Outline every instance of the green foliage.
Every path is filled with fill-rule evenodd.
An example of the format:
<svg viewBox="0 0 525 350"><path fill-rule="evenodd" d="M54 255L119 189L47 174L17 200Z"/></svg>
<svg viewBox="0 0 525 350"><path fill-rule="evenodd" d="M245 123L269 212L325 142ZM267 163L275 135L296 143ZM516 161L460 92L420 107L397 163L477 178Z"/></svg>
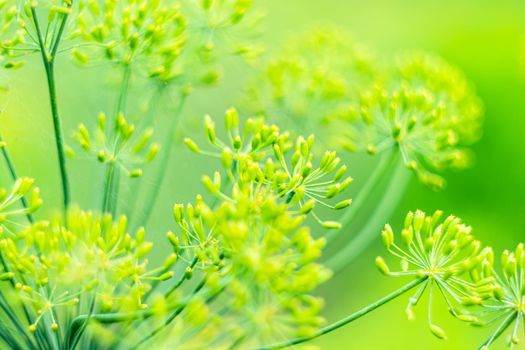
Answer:
<svg viewBox="0 0 525 350"><path fill-rule="evenodd" d="M175 132L191 89L219 83L223 59L233 55L253 63L261 50L255 40L259 16L251 0L130 0L28 1L0 0L0 60L9 75L23 64L26 55L39 54L47 82L60 175L57 179L64 200L61 212L32 215L44 204L31 178L19 176L7 144L0 136L0 153L11 182L0 193L0 341L3 347L22 349L114 349L161 348L216 349L253 348L272 349L298 345L348 324L415 288L407 308L408 318L428 290L428 327L437 338L446 339L445 331L433 322L434 295L439 293L451 314L459 320L481 326L504 320L483 345L485 349L512 326L510 347L518 342L517 331L523 320L525 250L521 243L514 252L503 252L501 273L495 271L493 251L474 238L469 227L453 216L443 219L441 210L429 216L420 211L409 213L399 237L388 224L381 235L388 252L399 260L399 272L379 256L375 263L383 274L411 279L406 285L349 316L326 326L321 313L324 302L315 292L333 273L323 265L322 252L358 213L359 206L377 207L377 185L390 175L388 167L399 153L403 164L415 172L424 184L440 190L446 181L435 173L449 167L462 168L470 164L468 145L479 139L482 105L470 83L458 69L439 58L425 53L410 53L382 60L335 28L317 28L263 63L246 92L253 117L241 118L235 107L225 111L223 136L210 116L204 117L205 148L189 137L183 139L189 151L217 159L221 169L201 178L207 195L197 195L194 203L173 205L175 229L166 233L167 254L146 240L146 228L168 167ZM84 152L107 167L100 188L103 205L88 211L71 204L60 104L61 100L55 84L57 58L67 51L81 68L105 64L120 76L113 113L82 121L73 136ZM353 181L335 150L347 152L389 153L359 194L357 210L344 193ZM144 202L136 199L144 189L138 179L144 172L153 173L155 189L146 189ZM140 85L150 110L143 114L129 88ZM165 141L158 141L153 129L169 108L169 124L157 131ZM135 208L123 208L119 199L128 195L124 201L137 201ZM344 254L351 245L346 242L333 250ZM366 223L378 213L366 212L360 219ZM150 262L160 258L161 263L152 268ZM168 87L169 104L162 93ZM352 262L343 255L342 265ZM282 132L281 122L291 130Z"/></svg>

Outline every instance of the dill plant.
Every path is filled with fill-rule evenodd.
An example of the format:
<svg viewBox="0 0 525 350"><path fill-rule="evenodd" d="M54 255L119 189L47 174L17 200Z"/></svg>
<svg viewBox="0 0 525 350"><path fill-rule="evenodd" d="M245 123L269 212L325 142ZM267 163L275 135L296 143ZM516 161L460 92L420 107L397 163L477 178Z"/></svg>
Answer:
<svg viewBox="0 0 525 350"><path fill-rule="evenodd" d="M318 28L288 45L279 54L258 60L257 25L261 17L251 0L107 0L72 0L30 1L0 0L0 61L5 75L16 74L30 55L38 57L45 75L58 162L58 184L63 204L51 216L37 213L44 203L33 179L20 175L7 143L0 134L0 150L8 181L0 190L0 340L4 349L148 349L153 347L193 349L274 349L300 345L353 322L394 299L410 293L406 314L411 319L424 294L428 293L428 328L433 335L444 340L447 332L431 317L435 296L443 299L453 317L476 326L495 326L493 334L479 348L486 350L506 331L510 348L519 343L518 330L523 321L525 254L523 244L501 255L501 273L494 265L494 252L473 237L471 228L454 216L443 218L440 210L429 216L421 211L409 212L399 233L386 224L380 237L399 268L392 269L390 260L379 257L374 261L382 274L408 280L404 286L345 318L328 324L321 315L324 302L314 290L353 260L374 237L376 221L385 221L392 203L401 197L408 178L406 167L425 185L439 191L446 184L439 171L449 167L464 168L470 161L468 145L479 139L482 105L473 88L459 69L430 54L414 52L384 59L335 28ZM217 128L212 116L204 116L203 129L207 145L186 136L184 143L193 154L217 159L221 169L201 177L206 193L188 204L172 203L173 229L164 235L171 252L159 260L146 228L164 182L176 132L193 89L219 84L224 57L234 56L255 64L254 82L247 85L242 113L231 107L224 114L224 128ZM68 56L83 69L106 64L117 76L113 108L83 121L72 134L77 146L67 148L59 92L56 85L56 62ZM106 168L97 188L102 202L90 208L80 208L70 185L67 157L83 152ZM344 191L354 182L339 155L360 152L381 157L353 202ZM145 92L148 107L137 117L129 90L135 85ZM351 240L342 234L350 223L364 215L369 219ZM387 181L392 200L369 203L376 189ZM163 105L171 111L168 119L160 119ZM334 248L331 256L321 257L326 245ZM145 187L143 176L153 179L154 188ZM131 205L139 192L144 192L144 201ZM377 208L374 214L364 210L368 204Z"/></svg>

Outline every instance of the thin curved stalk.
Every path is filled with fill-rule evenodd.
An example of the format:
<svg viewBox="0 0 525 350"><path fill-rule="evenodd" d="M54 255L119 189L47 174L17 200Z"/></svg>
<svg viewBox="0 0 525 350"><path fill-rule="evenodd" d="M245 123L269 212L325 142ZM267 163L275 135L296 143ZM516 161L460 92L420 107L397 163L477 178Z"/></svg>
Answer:
<svg viewBox="0 0 525 350"><path fill-rule="evenodd" d="M341 224L341 228L336 231L331 233L329 237L327 238L329 242L334 241L339 235L355 217L363 206L367 203L367 199L373 191L389 172L397 159L398 155L398 149L393 149L390 153L385 155L380 159L379 163L369 177L364 185L360 190L356 197L353 201L351 206L347 209L342 217L338 220Z"/></svg>
<svg viewBox="0 0 525 350"><path fill-rule="evenodd" d="M64 217L66 217L66 212L69 206L70 200L70 188L68 175L66 167L66 160L62 122L59 114L58 107L54 68L56 54L64 31L68 16L64 14L61 22L59 31L53 44L51 52L46 49L35 8L31 7L31 13L37 34L38 42L46 75L54 132L56 146L58 158L63 200L63 205Z"/></svg>
<svg viewBox="0 0 525 350"><path fill-rule="evenodd" d="M380 230L386 219L390 216L397 206L410 179L410 174L405 167L403 162L399 162L394 174L384 194L366 224L355 236L352 240L334 255L327 260L325 264L335 273L339 272L355 259L371 242L371 238L373 233Z"/></svg>
<svg viewBox="0 0 525 350"><path fill-rule="evenodd" d="M134 350L138 348L148 341L155 337L157 334L166 329L166 327L174 321L186 308L188 304L184 304L175 310L166 320L163 325L156 328L134 345L134 346L130 347L130 350ZM192 293L192 295L196 295L205 285L208 279L204 278L195 288ZM206 304L212 301L223 291L223 287L218 290L206 299Z"/></svg>
<svg viewBox="0 0 525 350"><path fill-rule="evenodd" d="M0 147L1 152L5 162L8 169L8 171L14 183L18 178L17 171L6 146L5 145L2 147ZM26 209L30 208L26 199L24 195L20 200L24 208ZM32 213L28 212L26 214L27 220L28 218L29 223L34 223L34 219L32 215ZM0 143L4 142L3 141L2 135L0 133Z"/></svg>
<svg viewBox="0 0 525 350"><path fill-rule="evenodd" d="M115 162L108 163L104 180L104 186L102 206L102 213L110 213L114 216L116 215L118 204L118 198L120 186L120 171ZM116 138L116 124L119 113L125 113L125 109L131 76L131 65L127 63L124 67L122 81L116 104L113 123L110 124L110 138ZM115 148L112 153L116 153L117 143L115 139Z"/></svg>
<svg viewBox="0 0 525 350"><path fill-rule="evenodd" d="M484 348L489 346L502 335L509 326L514 322L517 317L517 312L512 312L505 320L496 330L487 341L486 341L477 349L480 350L484 350L486 349Z"/></svg>
<svg viewBox="0 0 525 350"><path fill-rule="evenodd" d="M309 341L336 330L364 316L400 296L424 282L429 277L424 277L422 278L416 279L373 303L352 314L321 329L309 336L296 338L266 346L261 347L253 350L265 350L280 349L303 343Z"/></svg>
<svg viewBox="0 0 525 350"><path fill-rule="evenodd" d="M148 194L150 195L146 198L145 203L144 210L140 219L141 226L145 226L149 220L156 201L160 192L166 173L173 146L172 144L173 136L177 128L181 114L185 104L186 97L182 96L175 112L171 125L169 126L165 141L162 146L164 147L160 161L159 168L154 181L154 187Z"/></svg>

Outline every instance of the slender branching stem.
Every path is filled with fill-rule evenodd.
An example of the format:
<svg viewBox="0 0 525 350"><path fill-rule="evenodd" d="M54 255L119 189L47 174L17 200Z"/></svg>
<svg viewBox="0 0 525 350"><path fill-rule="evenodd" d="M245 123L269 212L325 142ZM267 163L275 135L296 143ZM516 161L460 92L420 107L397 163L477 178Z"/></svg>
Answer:
<svg viewBox="0 0 525 350"><path fill-rule="evenodd" d="M140 221L142 226L145 226L148 222L157 199L167 170L173 146L173 138L181 117L181 114L185 104L186 98L184 94L180 98L176 111L171 119L171 123L168 128L166 138L163 144L163 150L159 164L159 167L153 183L155 184L152 190L149 192L145 202L144 210Z"/></svg>
<svg viewBox="0 0 525 350"><path fill-rule="evenodd" d="M341 228L329 236L329 242L340 236L339 234L349 225L359 212L362 207L367 203L369 198L372 193L391 170L392 166L397 159L398 155L397 149L393 149L390 153L386 154L382 157L362 188L361 188L351 206L347 209L342 217L338 220L341 224Z"/></svg>
<svg viewBox="0 0 525 350"><path fill-rule="evenodd" d="M101 208L103 213L106 213L110 211L110 204L112 192L112 186L114 185L114 181L113 181L115 170L115 166L114 162L112 162L106 165L106 174L104 180L104 186L103 195L102 208Z"/></svg>
<svg viewBox="0 0 525 350"><path fill-rule="evenodd" d="M512 312L490 337L490 338L485 341L478 349L479 350L484 350L500 337L516 319L518 315L518 313L516 312Z"/></svg>
<svg viewBox="0 0 525 350"><path fill-rule="evenodd" d="M162 331L166 329L168 325L172 323L186 308L188 304L184 304L179 307L165 320L164 324L156 328L138 342L135 346L130 348L134 350L153 338ZM203 289L207 281L206 276L195 288L192 293L192 297L196 295ZM222 288L217 291L211 294L206 300L206 302L210 302L218 296L223 290Z"/></svg>
<svg viewBox="0 0 525 350"><path fill-rule="evenodd" d="M397 168L381 198L372 213L368 213L368 217L366 225L353 236L353 239L340 249L326 261L325 265L334 271L334 273L339 273L355 259L370 244L372 235L381 229L381 225L387 220L395 209L410 179L410 174L402 162L399 162Z"/></svg>
<svg viewBox="0 0 525 350"><path fill-rule="evenodd" d="M107 164L106 174L104 180L104 186L102 208L102 212L107 213L111 213L114 217L117 213L118 201L118 197L120 185L120 170L117 166L116 161L112 161ZM131 75L131 64L124 64L123 75L121 85L116 104L113 122L110 125L110 138L114 138L113 142L115 146L113 152L116 156L118 144L116 129L117 120L119 113L125 113L125 110Z"/></svg>
<svg viewBox="0 0 525 350"><path fill-rule="evenodd" d="M15 181L18 179L18 175L14 164L12 160L6 145L2 146L4 147L0 147L0 151L8 169L8 171L13 181ZM29 206L26 198L24 196L20 199L23 206L26 210L28 210ZM30 223L34 223L34 219L31 212L28 211L26 214L27 219ZM0 143L4 142L3 141L2 135L0 133Z"/></svg>
<svg viewBox="0 0 525 350"><path fill-rule="evenodd" d="M257 348L257 350L263 350L280 349L303 343L309 341L336 330L364 316L398 297L411 290L425 281L429 277L421 277L423 278L416 279L373 303L350 315L323 328L322 328L310 336L300 337L274 344Z"/></svg>
<svg viewBox="0 0 525 350"><path fill-rule="evenodd" d="M59 114L54 69L56 55L67 20L68 16L63 15L57 35L51 48L51 53L46 47L45 40L42 34L36 11L32 6L31 11L33 21L37 34L38 42L45 70L51 109L55 140L57 151L61 181L63 200L63 204L64 216L66 216L66 212L70 202L70 191L69 180L66 165L66 158L62 122Z"/></svg>

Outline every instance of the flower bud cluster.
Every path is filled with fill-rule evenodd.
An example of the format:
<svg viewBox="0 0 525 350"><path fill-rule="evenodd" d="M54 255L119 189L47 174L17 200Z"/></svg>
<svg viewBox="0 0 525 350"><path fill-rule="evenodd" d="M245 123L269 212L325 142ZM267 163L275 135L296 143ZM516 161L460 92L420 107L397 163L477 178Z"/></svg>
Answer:
<svg viewBox="0 0 525 350"><path fill-rule="evenodd" d="M153 247L152 243L145 240L145 231L141 228L134 235L127 233L127 220L124 216L114 221L110 215L100 215L71 208L68 214L68 227L64 226L61 219L57 218L50 221L37 222L14 237L3 237L0 241L0 255L2 256L3 276L12 282L13 293L37 315L27 329L33 333L39 331L40 322L51 327L53 331L57 331L81 312L89 312L89 308L83 311L92 296L96 296L97 301L92 312L101 313L130 313L148 309L149 305L144 302L154 284L171 279L174 275L173 267L177 261L176 255L169 255L160 267L149 270L147 257Z"/></svg>
<svg viewBox="0 0 525 350"><path fill-rule="evenodd" d="M184 251L189 251L200 261L195 265L207 271L216 271L228 281L222 295L220 309L228 311L221 316L227 330L213 336L207 335L208 346L220 344L227 345L239 340L245 347L260 346L260 334L271 339L278 339L284 335L293 336L310 334L324 321L318 314L322 306L322 300L309 295L318 285L330 277L330 272L316 262L320 256L326 240L313 238L307 228L303 226L304 216L293 211L274 194L251 191L246 187L233 190L230 198L223 200L214 210L199 197L194 204L174 206L174 218L180 228L180 235L169 234L174 249L182 256ZM250 331L254 327L259 328L257 335ZM211 312L219 312L213 306Z"/></svg>
<svg viewBox="0 0 525 350"><path fill-rule="evenodd" d="M43 202L40 196L40 192L39 188L33 186L34 180L30 178L18 178L9 191L2 188L0 188L0 236L12 233L11 230L13 225L17 226L17 218L33 213L39 208L40 208ZM25 208L21 202L22 197L27 199L27 205Z"/></svg>
<svg viewBox="0 0 525 350"><path fill-rule="evenodd" d="M12 0L2 0L0 3L0 64L7 69L12 69L21 67L25 62L21 59L24 57L41 50L41 43L44 47L48 62L52 59L51 55L54 50L61 24L63 20L71 15L73 10L71 0L61 0L45 1L39 2L35 0L24 0L20 1ZM35 30L35 17L37 21L43 21L47 28L55 28L44 32L39 32Z"/></svg>
<svg viewBox="0 0 525 350"><path fill-rule="evenodd" d="M404 54L388 60L388 64L380 64L359 45L338 32L315 30L310 34L287 47L279 56L269 59L247 91L247 103L251 111L267 114L270 119L283 118L291 121L302 129L315 130L321 142L329 144L337 149L374 154L394 149L399 151L406 166L415 172L423 183L434 189L441 189L446 181L436 173L448 167L463 168L470 164L470 155L466 147L478 139L482 122L482 105L474 89L461 71L440 58L427 54L416 53Z"/></svg>
<svg viewBox="0 0 525 350"><path fill-rule="evenodd" d="M504 250L500 257L499 266L499 270L495 266L495 261L494 254L488 255L476 272L481 279L493 279L492 288L493 292L490 299L484 300L477 312L472 312L477 318L471 323L476 326L491 326L496 323L498 326L493 335L484 343L480 349L487 350L501 333L507 333L506 342L509 348L513 348L518 345L521 339L521 333L520 328L524 325L525 315L525 245L520 242L513 251Z"/></svg>
<svg viewBox="0 0 525 350"><path fill-rule="evenodd" d="M122 114L118 115L113 126L107 125L107 116L102 112L98 117L97 126L94 132L90 133L85 125L81 123L74 136L77 141L83 150L94 156L100 163L112 163L116 164L123 169L128 176L133 177L140 177L143 172L143 166L151 162L156 157L161 147L156 143L152 142L153 131L150 127L142 132L138 133L133 124L128 123ZM112 136L109 139L108 134Z"/></svg>
<svg viewBox="0 0 525 350"><path fill-rule="evenodd" d="M320 27L314 29L297 39L287 43L278 56L270 57L246 91L246 103L253 112L267 115L269 119L287 123L291 130L298 129L308 133L314 133L330 146L337 145L341 142L339 133L330 125L330 121L341 118L347 118L353 111L352 103L358 95L360 89L373 81L378 72L375 61L369 49L351 39L342 31L334 27Z"/></svg>
<svg viewBox="0 0 525 350"><path fill-rule="evenodd" d="M473 237L470 227L463 224L460 219L454 216L449 216L443 220L441 211L437 211L432 215L427 215L419 210L408 214L405 220L404 227L397 239L390 225L386 225L381 234L383 242L389 253L399 260L400 270L393 271L384 259L380 257L376 257L376 265L383 274L396 277L405 276L411 276L422 280L421 285L410 299L406 311L409 318L414 318L413 308L419 303L424 293L428 291L429 330L439 338L446 338L446 333L432 321L431 310L434 302L433 298L435 294L440 294L444 300L453 316L463 321L473 321L478 320L462 308L482 305L485 301L494 297L497 293L493 278L479 273L480 269L483 270L487 260L493 259L492 249L488 247L483 248L480 242Z"/></svg>
<svg viewBox="0 0 525 350"><path fill-rule="evenodd" d="M203 176L203 183L210 193L222 199L229 198L225 192L231 189L238 190L253 189L254 195L258 192L270 193L297 210L302 214L310 214L324 227L330 229L340 227L337 222L320 220L313 208L319 204L331 209L339 210L348 207L351 203L350 199L338 200L333 204L329 203L347 189L353 178L346 176L347 167L341 164L341 160L335 152L327 151L317 163L314 159L314 136L298 137L292 143L289 133L280 131L277 126L266 124L263 118L249 118L241 129L236 109L230 109L225 114L225 124L228 141L221 140L216 134L215 124L209 116L205 117L206 137L213 151L203 151L193 139L186 138L185 143L191 151L219 158L225 170L225 175L217 171L213 177Z"/></svg>
<svg viewBox="0 0 525 350"><path fill-rule="evenodd" d="M94 64L105 60L119 65L130 66L144 75L165 84L173 82L187 87L193 85L212 85L221 77L217 63L220 58L226 55L237 55L252 59L256 50L246 43L252 26L250 13L252 9L252 1L242 0L221 0L207 1L185 0L178 3L163 0L147 1L130 0L120 1L113 0L100 3L95 0L81 2L76 18L72 35L81 44L71 52L75 60L81 64Z"/></svg>

